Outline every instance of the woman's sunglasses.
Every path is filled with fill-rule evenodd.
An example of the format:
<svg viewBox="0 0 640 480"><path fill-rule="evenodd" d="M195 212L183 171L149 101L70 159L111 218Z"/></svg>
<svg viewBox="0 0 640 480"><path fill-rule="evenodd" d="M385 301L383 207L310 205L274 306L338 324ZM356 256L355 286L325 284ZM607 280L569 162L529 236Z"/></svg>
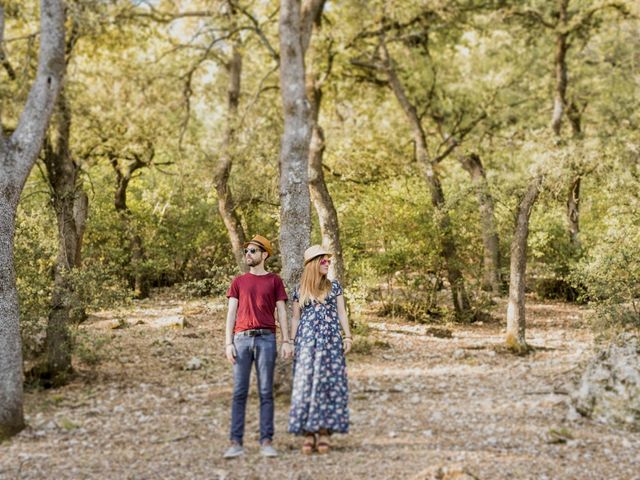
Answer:
<svg viewBox="0 0 640 480"><path fill-rule="evenodd" d="M320 265L329 265L331 262L331 260L327 258L322 258L319 262Z"/></svg>

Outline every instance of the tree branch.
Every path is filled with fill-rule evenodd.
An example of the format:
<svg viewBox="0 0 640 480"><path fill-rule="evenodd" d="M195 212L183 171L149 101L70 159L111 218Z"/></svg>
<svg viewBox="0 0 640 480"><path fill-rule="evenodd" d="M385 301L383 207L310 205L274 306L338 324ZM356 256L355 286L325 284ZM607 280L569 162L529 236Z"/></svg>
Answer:
<svg viewBox="0 0 640 480"><path fill-rule="evenodd" d="M279 55L270 43L263 31L258 21L248 10L237 3L233 1L229 3L235 8L239 10L242 14L246 16L253 25L253 29L269 52L272 58L278 63L280 62Z"/></svg>
<svg viewBox="0 0 640 480"><path fill-rule="evenodd" d="M61 84L64 73L65 61L65 12L62 0L41 0L41 40L39 50L38 68L35 80L30 90L25 107L20 117L18 125L11 137L10 141L16 152L15 156L17 181L23 184L41 148L42 143Z"/></svg>

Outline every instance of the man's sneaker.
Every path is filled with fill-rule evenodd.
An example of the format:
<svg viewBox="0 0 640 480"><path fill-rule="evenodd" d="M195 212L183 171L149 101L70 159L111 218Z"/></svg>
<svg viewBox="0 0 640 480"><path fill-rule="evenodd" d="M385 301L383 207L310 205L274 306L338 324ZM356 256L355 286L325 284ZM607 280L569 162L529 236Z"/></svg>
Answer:
<svg viewBox="0 0 640 480"><path fill-rule="evenodd" d="M260 452L262 456L267 457L277 457L278 453L276 449L269 443L261 445L261 447Z"/></svg>
<svg viewBox="0 0 640 480"><path fill-rule="evenodd" d="M234 443L227 449L223 456L223 457L227 459L234 458L240 456L244 454L244 450L242 446Z"/></svg>

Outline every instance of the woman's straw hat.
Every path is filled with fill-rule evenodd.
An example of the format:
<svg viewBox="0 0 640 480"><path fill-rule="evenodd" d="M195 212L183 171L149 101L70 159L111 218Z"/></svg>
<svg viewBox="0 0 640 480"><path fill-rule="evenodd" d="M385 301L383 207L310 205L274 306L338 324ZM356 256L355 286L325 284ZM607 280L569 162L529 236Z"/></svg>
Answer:
<svg viewBox="0 0 640 480"><path fill-rule="evenodd" d="M332 252L331 252L320 245L314 245L306 249L304 253L304 263L306 264L315 258L319 256L333 256Z"/></svg>

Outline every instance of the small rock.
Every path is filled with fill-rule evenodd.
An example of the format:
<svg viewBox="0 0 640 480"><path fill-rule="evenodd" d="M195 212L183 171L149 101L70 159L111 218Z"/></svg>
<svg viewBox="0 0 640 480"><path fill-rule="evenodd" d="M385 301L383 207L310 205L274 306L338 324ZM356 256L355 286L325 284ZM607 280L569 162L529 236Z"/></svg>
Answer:
<svg viewBox="0 0 640 480"><path fill-rule="evenodd" d="M192 357L187 363L185 367L186 370L197 370L201 368L202 364L201 360L197 357Z"/></svg>
<svg viewBox="0 0 640 480"><path fill-rule="evenodd" d="M457 360L463 359L466 355L465 351L461 349L456 349L453 353L453 358Z"/></svg>
<svg viewBox="0 0 640 480"><path fill-rule="evenodd" d="M152 321L151 326L158 328L184 328L185 326L184 317L180 315L174 315L170 316L162 317L156 319Z"/></svg>

